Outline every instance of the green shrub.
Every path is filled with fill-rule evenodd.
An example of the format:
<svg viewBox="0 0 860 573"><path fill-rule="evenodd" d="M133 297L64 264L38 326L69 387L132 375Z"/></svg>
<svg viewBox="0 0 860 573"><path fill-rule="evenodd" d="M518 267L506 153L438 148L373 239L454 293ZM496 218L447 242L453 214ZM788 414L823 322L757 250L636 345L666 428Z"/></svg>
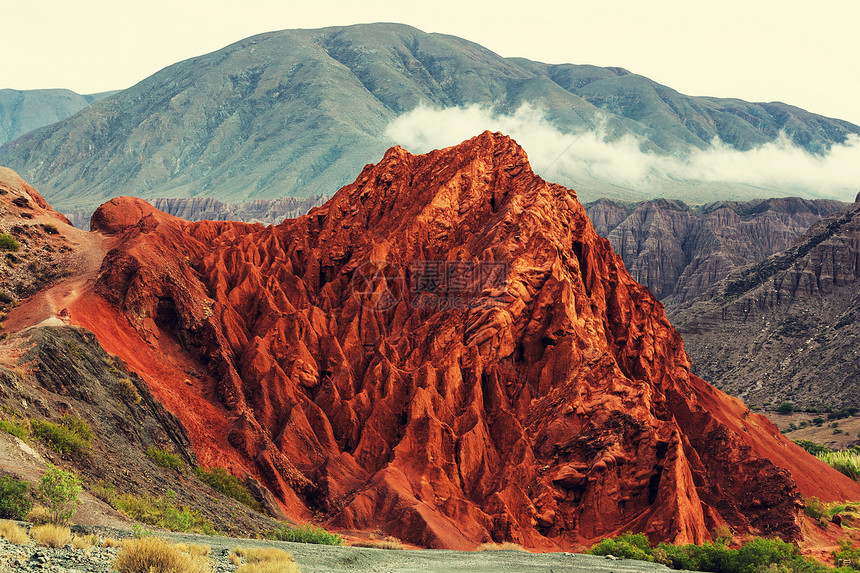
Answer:
<svg viewBox="0 0 860 573"><path fill-rule="evenodd" d="M817 453L816 457L850 478L860 482L860 455L851 451L846 451L832 452Z"/></svg>
<svg viewBox="0 0 860 573"><path fill-rule="evenodd" d="M788 415L794 413L794 405L789 402L784 402L777 407L776 412L781 415Z"/></svg>
<svg viewBox="0 0 860 573"><path fill-rule="evenodd" d="M78 496L82 489L81 482L77 475L63 470L49 464L47 473L42 475L38 487L39 496L47 503L53 525L67 523L75 513L79 504Z"/></svg>
<svg viewBox="0 0 860 573"><path fill-rule="evenodd" d="M817 455L821 453L834 451L827 447L813 442L809 440L794 440L794 444L795 443L804 449L809 453L813 455Z"/></svg>
<svg viewBox="0 0 860 573"><path fill-rule="evenodd" d="M854 568L860 568L860 548L852 549L852 542L849 540L840 540L839 543L840 549L833 552L834 563L838 565L842 562L850 562Z"/></svg>
<svg viewBox="0 0 860 573"><path fill-rule="evenodd" d="M115 496L113 506L135 520L146 524L164 528L172 531L193 532L208 534L214 533L214 528L210 522L200 515L199 511L193 510L184 506L177 506L174 502L175 495L158 497L144 496L137 496L130 494L120 494Z"/></svg>
<svg viewBox="0 0 860 573"><path fill-rule="evenodd" d="M622 558L653 562L654 558L650 544L647 538L643 533L635 534L627 532L612 539L604 538L590 549L589 553L593 555L611 555Z"/></svg>
<svg viewBox="0 0 860 573"><path fill-rule="evenodd" d="M117 491L115 486L102 480L90 486L89 489L90 493L99 499L113 506L117 495Z"/></svg>
<svg viewBox="0 0 860 573"><path fill-rule="evenodd" d="M295 527L283 526L270 531L266 534L266 538L282 541L328 545L341 545L343 541L340 535L329 532L322 528L309 523L303 526Z"/></svg>
<svg viewBox="0 0 860 573"><path fill-rule="evenodd" d="M62 454L81 454L89 450L93 436L92 431L84 420L71 416L65 416L59 425L46 421L32 420L31 425L34 436L44 442L49 448Z"/></svg>
<svg viewBox="0 0 860 573"><path fill-rule="evenodd" d="M12 236L6 233L0 233L0 250L12 252L17 252L20 248L20 243Z"/></svg>
<svg viewBox="0 0 860 573"><path fill-rule="evenodd" d="M645 535L626 533L613 539L603 539L588 552L595 555L611 554L620 557L657 562L672 568L696 571L708 571L718 573L754 573L774 571L780 573L832 573L831 569L817 562L803 558L796 547L777 539L753 538L737 549L731 549L723 543L706 543L702 545L689 545L679 546L663 543L652 549L648 544Z"/></svg>
<svg viewBox="0 0 860 573"><path fill-rule="evenodd" d="M7 519L23 520L32 509L33 503L30 493L29 482L18 480L11 476L0 476L0 518Z"/></svg>
<svg viewBox="0 0 860 573"><path fill-rule="evenodd" d="M232 498L261 513L262 508L259 502L243 484L236 477L229 473L223 468L215 467L207 471L200 467L195 467L193 470L196 476L202 481L217 491Z"/></svg>
<svg viewBox="0 0 860 573"><path fill-rule="evenodd" d="M181 458L176 454L169 451L153 447L149 447L146 452L146 455L157 465L164 468L172 469L179 473L184 473L184 464Z"/></svg>
<svg viewBox="0 0 860 573"><path fill-rule="evenodd" d="M71 415L65 415L61 420L61 425L77 435L87 442L91 442L94 436L93 431L85 420Z"/></svg>
<svg viewBox="0 0 860 573"><path fill-rule="evenodd" d="M25 421L11 420L0 420L0 431L3 431L11 435L15 436L24 441L28 440L30 436L30 431L29 426Z"/></svg>
<svg viewBox="0 0 860 573"><path fill-rule="evenodd" d="M814 519L820 519L825 515L826 511L825 505L820 500L818 497L813 496L804 500L805 502L804 513L808 516Z"/></svg>

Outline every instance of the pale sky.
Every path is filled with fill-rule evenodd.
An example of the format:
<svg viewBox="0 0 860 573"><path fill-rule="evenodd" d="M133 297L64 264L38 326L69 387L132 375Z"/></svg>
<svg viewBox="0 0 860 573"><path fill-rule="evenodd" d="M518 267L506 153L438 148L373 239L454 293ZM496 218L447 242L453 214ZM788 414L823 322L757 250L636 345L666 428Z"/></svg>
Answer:
<svg viewBox="0 0 860 573"><path fill-rule="evenodd" d="M4 0L0 17L3 21L0 88L28 89L64 87L84 94L129 87L171 63L219 49L242 38L266 31L384 21L405 23L426 31L452 34L478 43L504 56L519 56L550 63L573 63L623 67L688 94L735 97L751 101L783 101L816 113L860 123L860 41L856 30L860 19L860 0L649 0L538 1L432 0L427 1L257 0L32 0L28 2Z"/></svg>

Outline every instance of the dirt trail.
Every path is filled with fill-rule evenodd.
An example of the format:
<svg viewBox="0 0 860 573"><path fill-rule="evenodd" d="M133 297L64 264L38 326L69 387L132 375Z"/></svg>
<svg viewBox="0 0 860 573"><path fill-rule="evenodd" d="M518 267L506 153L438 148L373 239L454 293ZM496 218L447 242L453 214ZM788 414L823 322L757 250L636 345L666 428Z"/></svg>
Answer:
<svg viewBox="0 0 860 573"><path fill-rule="evenodd" d="M68 309L79 297L88 281L94 280L99 270L103 259L109 247L110 240L99 233L84 231L61 223L45 214L34 218L31 223L53 225L59 229L59 236L65 239L71 250L64 256L66 267L71 274L25 300L21 304L10 311L0 330L11 334L32 325L57 325L68 324Z"/></svg>

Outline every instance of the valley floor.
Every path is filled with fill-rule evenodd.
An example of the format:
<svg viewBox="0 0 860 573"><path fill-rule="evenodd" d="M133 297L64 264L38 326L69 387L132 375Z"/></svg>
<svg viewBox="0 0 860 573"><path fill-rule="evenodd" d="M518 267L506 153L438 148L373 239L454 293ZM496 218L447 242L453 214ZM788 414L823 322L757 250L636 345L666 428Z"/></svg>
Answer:
<svg viewBox="0 0 860 573"><path fill-rule="evenodd" d="M237 569L228 559L228 552L235 547L276 547L290 552L303 573L379 572L394 573L458 572L463 573L513 573L537 571L549 573L641 573L671 571L666 566L634 560L613 560L601 557L570 553L532 553L521 551L493 551L471 552L444 550L389 550L340 546L329 546L225 537L169 533L157 534L177 543L210 545L212 549L210 559L214 573L231 573ZM69 547L53 549L33 545L17 546L0 539L0 573L50 571L61 573L109 573L118 548L94 547L87 552ZM128 535L128 531L113 530L98 528L99 535L120 537Z"/></svg>

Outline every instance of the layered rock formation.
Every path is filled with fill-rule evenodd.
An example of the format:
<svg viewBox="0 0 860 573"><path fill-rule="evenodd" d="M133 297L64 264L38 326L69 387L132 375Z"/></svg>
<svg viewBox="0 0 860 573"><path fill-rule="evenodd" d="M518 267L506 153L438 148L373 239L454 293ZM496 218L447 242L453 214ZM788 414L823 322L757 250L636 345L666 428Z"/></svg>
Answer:
<svg viewBox="0 0 860 573"><path fill-rule="evenodd" d="M651 290L670 310L691 300L728 275L733 269L753 263L786 249L812 225L823 217L846 209L848 204L830 200L809 200L798 198L780 198L745 202L721 202L694 208L679 201L655 200L632 205L603 199L585 205L587 214L600 235L608 238L616 253L620 255L633 278Z"/></svg>
<svg viewBox="0 0 860 573"><path fill-rule="evenodd" d="M860 209L859 201L845 212L834 214L813 226L790 248L758 263L741 268L678 311L673 318L683 336L698 373L753 404L791 402L800 407L836 408L860 405L860 357L856 345L860 331Z"/></svg>
<svg viewBox="0 0 860 573"><path fill-rule="evenodd" d="M574 192L534 176L522 149L501 134L485 133L458 146L417 156L395 147L321 207L275 227L229 222L186 222L158 211L142 200L119 198L104 204L93 216L92 227L113 238L94 289L70 307L72 320L93 330L107 349L124 357L183 423L200 461L254 474L275 493L293 518L316 516L336 528L381 530L419 545L471 549L479 542L511 540L532 547L567 547L628 529L644 531L655 541L701 542L719 524L797 539L801 494L836 499L860 497L860 486L811 457L781 436L772 424L693 375L680 338L649 291L631 278L607 241L596 234Z"/></svg>

